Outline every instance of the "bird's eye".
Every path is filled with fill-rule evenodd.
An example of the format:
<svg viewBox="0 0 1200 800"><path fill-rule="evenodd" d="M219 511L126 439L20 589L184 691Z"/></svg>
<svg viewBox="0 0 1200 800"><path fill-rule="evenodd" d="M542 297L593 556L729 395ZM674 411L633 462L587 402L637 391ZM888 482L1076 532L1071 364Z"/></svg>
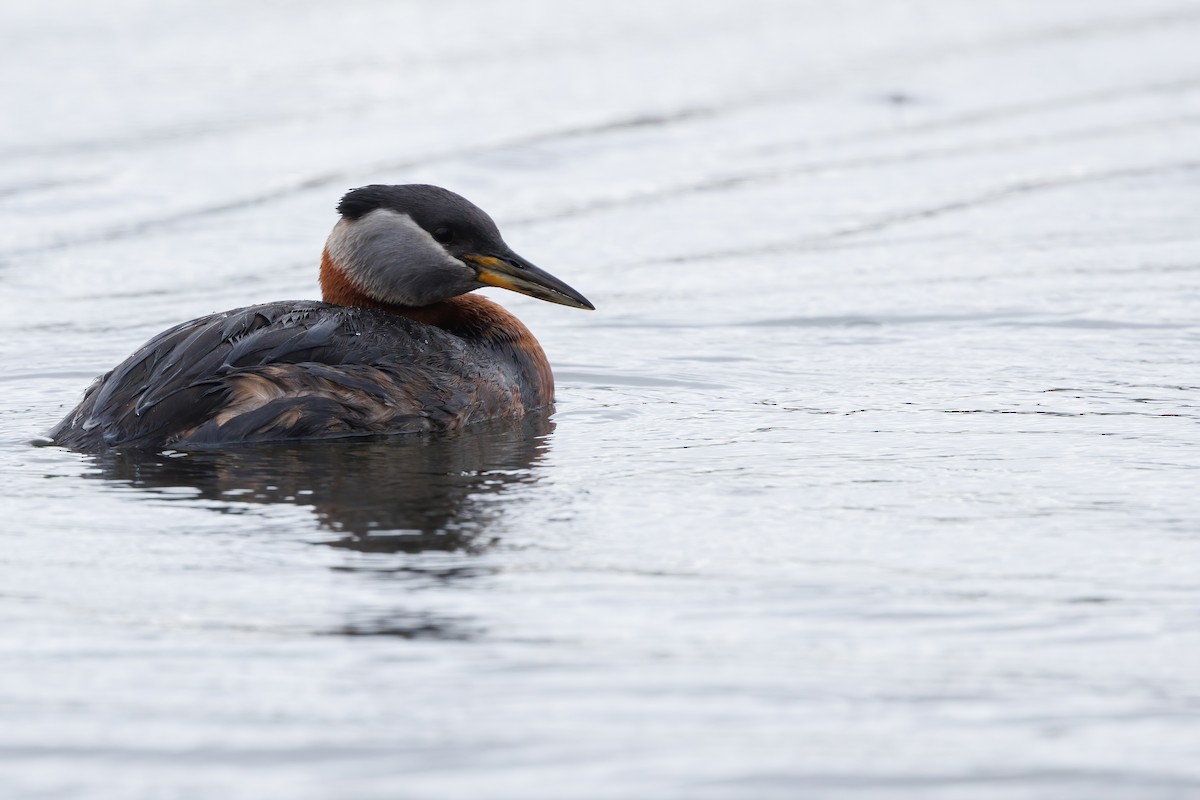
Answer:
<svg viewBox="0 0 1200 800"><path fill-rule="evenodd" d="M453 241L455 237L453 232L450 228L444 227L439 227L433 231L433 236L438 243L447 244Z"/></svg>

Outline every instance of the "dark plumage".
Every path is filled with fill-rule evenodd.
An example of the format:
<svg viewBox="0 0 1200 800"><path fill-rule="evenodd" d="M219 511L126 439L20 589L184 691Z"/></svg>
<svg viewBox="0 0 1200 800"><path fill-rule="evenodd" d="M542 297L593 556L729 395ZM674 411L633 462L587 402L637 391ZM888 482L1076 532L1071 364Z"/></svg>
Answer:
<svg viewBox="0 0 1200 800"><path fill-rule="evenodd" d="M472 231L489 239L492 246L502 242L502 238L493 220L478 207L456 194L438 186L416 184L401 187L376 184L351 190L338 202L337 211L343 218L354 221L376 209L388 209L407 214L425 230L432 232L442 229L452 230L460 233Z"/></svg>
<svg viewBox="0 0 1200 800"><path fill-rule="evenodd" d="M458 196L437 187L370 187L350 192L338 207L343 216L325 249L321 278L326 302L277 302L211 315L176 326L154 338L90 387L81 403L49 434L56 443L81 450L190 448L270 441L392 434L454 429L485 419L518 416L553 402L553 377L537 341L515 317L485 298L460 293L482 285L497 285L565 304L591 308L582 296L510 251L487 215ZM411 304L405 292L437 300Z"/></svg>

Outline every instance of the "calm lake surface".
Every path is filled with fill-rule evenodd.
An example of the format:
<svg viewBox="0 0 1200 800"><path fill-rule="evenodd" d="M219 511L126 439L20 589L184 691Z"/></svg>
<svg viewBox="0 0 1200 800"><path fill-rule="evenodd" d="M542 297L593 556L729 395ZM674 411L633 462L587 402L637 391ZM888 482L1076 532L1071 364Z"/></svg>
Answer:
<svg viewBox="0 0 1200 800"><path fill-rule="evenodd" d="M0 15L0 431L0 796L7 798L984 798L1200 797L1200 2L1027 0L992 5L943 2L423 2L115 3L7 4ZM252 303L317 296L316 263L342 191L371 182L437 182L491 211L513 248L581 290L599 309L590 314L491 291L535 331L553 362L560 388L555 412L444 437L95 458L31 444L75 403L88 383L158 331L188 318Z"/></svg>

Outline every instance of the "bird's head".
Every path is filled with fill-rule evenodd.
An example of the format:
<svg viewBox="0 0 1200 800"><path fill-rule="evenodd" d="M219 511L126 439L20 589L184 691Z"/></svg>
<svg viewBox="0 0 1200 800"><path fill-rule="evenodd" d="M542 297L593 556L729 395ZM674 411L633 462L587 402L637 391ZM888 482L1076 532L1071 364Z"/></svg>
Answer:
<svg viewBox="0 0 1200 800"><path fill-rule="evenodd" d="M326 242L326 259L331 275L322 267L322 283L328 301L332 284L345 282L368 299L380 304L413 307L427 306L486 286L496 286L556 303L589 310L595 307L578 291L516 254L503 240L493 220L485 212L454 192L432 185L412 184L408 185L371 185L349 191L336 208L341 216Z"/></svg>

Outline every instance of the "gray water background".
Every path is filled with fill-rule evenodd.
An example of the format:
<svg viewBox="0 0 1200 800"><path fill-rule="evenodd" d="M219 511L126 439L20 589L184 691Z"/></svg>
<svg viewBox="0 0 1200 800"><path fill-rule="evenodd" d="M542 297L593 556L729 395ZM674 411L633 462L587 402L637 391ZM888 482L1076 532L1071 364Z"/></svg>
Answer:
<svg viewBox="0 0 1200 800"><path fill-rule="evenodd" d="M0 477L0 796L7 798L1069 798L1200 797L1200 3L1175 1L827 2L157 2L5 3L0 16ZM96 459L29 445L74 403L88 382L164 327L220 309L316 294L316 262L340 193L363 183L423 181L453 187L491 212L515 249L583 291L599 308L590 314L491 291L535 330L557 370L557 411L451 438Z"/></svg>

